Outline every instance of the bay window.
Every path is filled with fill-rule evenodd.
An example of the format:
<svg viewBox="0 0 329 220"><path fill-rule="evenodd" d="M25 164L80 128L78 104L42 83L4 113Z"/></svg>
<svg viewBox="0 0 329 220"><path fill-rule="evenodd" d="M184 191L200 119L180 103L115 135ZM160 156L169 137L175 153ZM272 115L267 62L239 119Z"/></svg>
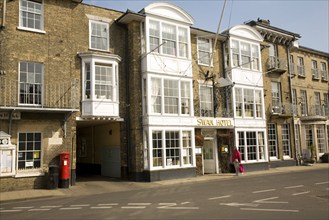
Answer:
<svg viewBox="0 0 329 220"><path fill-rule="evenodd" d="M263 118L263 99L262 92L260 89L256 89L242 88L236 87L234 88L235 96L235 117L254 118Z"/></svg>
<svg viewBox="0 0 329 220"><path fill-rule="evenodd" d="M88 53L85 54L78 54L82 59L82 95L82 115L105 116L119 116L119 91L118 68L119 63L121 59L118 55L107 55L105 56L96 54Z"/></svg>
<svg viewBox="0 0 329 220"><path fill-rule="evenodd" d="M151 102L150 109L150 113L163 114L170 114L179 115L177 114L186 115L190 115L191 113L191 81L187 81L175 79L171 79L155 77L150 77L150 98Z"/></svg>
<svg viewBox="0 0 329 220"><path fill-rule="evenodd" d="M234 67L241 67L244 69L255 70L259 71L260 69L260 52L259 45L233 39L232 39L230 43L231 47L231 66Z"/></svg>
<svg viewBox="0 0 329 220"><path fill-rule="evenodd" d="M189 32L187 27L184 27L173 24L168 24L170 23L150 19L148 23L149 51L154 52L161 54L178 57L187 58L189 57Z"/></svg>

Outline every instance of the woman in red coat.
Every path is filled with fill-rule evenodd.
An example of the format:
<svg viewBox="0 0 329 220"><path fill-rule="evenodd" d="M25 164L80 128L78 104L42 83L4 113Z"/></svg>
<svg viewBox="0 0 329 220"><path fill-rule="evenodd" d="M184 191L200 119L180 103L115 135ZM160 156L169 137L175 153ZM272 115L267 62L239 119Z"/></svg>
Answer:
<svg viewBox="0 0 329 220"><path fill-rule="evenodd" d="M232 161L234 165L235 171L235 173L238 177L239 172L239 168L241 161L241 155L239 151L236 146L234 146L232 154Z"/></svg>

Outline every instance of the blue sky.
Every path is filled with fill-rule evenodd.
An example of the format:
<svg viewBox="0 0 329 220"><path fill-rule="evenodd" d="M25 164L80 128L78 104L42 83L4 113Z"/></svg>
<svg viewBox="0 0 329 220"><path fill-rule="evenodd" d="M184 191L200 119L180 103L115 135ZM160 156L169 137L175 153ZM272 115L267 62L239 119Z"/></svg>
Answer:
<svg viewBox="0 0 329 220"><path fill-rule="evenodd" d="M301 38L299 41L300 45L329 53L329 0L239 0L227 0L222 22L220 28L221 32L235 25L242 24L247 21L259 18L270 20L271 25L291 32L300 34ZM224 4L224 0L214 0L210 1L196 0L174 0L166 1L181 7L194 18L195 22L194 27L214 32L217 31L219 21L222 9ZM138 12L147 5L157 1L145 1L135 0L131 1L119 0L84 0L83 3L100 6L101 7L113 9L124 12L128 9Z"/></svg>

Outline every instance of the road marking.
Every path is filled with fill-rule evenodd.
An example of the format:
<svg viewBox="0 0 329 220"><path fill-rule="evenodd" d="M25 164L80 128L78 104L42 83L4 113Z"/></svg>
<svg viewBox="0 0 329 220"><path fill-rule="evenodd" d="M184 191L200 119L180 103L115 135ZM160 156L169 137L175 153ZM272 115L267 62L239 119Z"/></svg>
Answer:
<svg viewBox="0 0 329 220"><path fill-rule="evenodd" d="M248 208L240 208L240 210L255 211L261 211L276 212L299 212L299 210L291 210L275 209L264 209Z"/></svg>
<svg viewBox="0 0 329 220"><path fill-rule="evenodd" d="M29 212L36 211L49 211L51 209L44 209L38 208L40 209L32 209L28 210Z"/></svg>
<svg viewBox="0 0 329 220"><path fill-rule="evenodd" d="M294 186L284 187L286 189L290 189L297 188L304 187L304 185L298 185Z"/></svg>
<svg viewBox="0 0 329 220"><path fill-rule="evenodd" d="M130 205L133 206L147 206L152 204L150 203L128 203L129 207Z"/></svg>
<svg viewBox="0 0 329 220"><path fill-rule="evenodd" d="M175 206L178 204L176 203L159 203L160 207L156 207L159 209L168 209L183 210L192 210L199 209L199 207L181 207ZM184 203L180 203L183 204L187 204L191 202L182 202Z"/></svg>
<svg viewBox="0 0 329 220"><path fill-rule="evenodd" d="M63 206L42 206L39 208L58 208Z"/></svg>
<svg viewBox="0 0 329 220"><path fill-rule="evenodd" d="M208 200L214 200L218 199L227 198L231 197L231 195L225 195L227 196L222 196L218 197L208 198Z"/></svg>
<svg viewBox="0 0 329 220"><path fill-rule="evenodd" d="M305 194L310 193L310 191L306 191L304 192L297 193L291 194L294 196Z"/></svg>
<svg viewBox="0 0 329 220"><path fill-rule="evenodd" d="M33 206L29 206L31 207L13 207L13 209L31 209L35 207Z"/></svg>
<svg viewBox="0 0 329 220"><path fill-rule="evenodd" d="M168 209L183 210L195 210L200 208L198 207L173 207L169 206L171 207L167 206L162 206L164 207L156 207L159 209Z"/></svg>
<svg viewBox="0 0 329 220"><path fill-rule="evenodd" d="M269 201L267 200L271 200L279 198L280 197L270 197L272 198L267 198L259 200L256 200L252 202L261 203L287 203L289 202L275 201Z"/></svg>
<svg viewBox="0 0 329 220"><path fill-rule="evenodd" d="M98 206L115 206L119 204L117 203L110 203L106 204L98 204Z"/></svg>
<svg viewBox="0 0 329 220"><path fill-rule="evenodd" d="M100 206L96 207L89 207L92 209L110 209L113 207L111 206Z"/></svg>
<svg viewBox="0 0 329 220"><path fill-rule="evenodd" d="M160 203L157 205L164 206L173 206L178 204L176 203Z"/></svg>
<svg viewBox="0 0 329 220"><path fill-rule="evenodd" d="M78 210L83 208L80 207L68 207L64 208L60 208L60 210Z"/></svg>
<svg viewBox="0 0 329 220"><path fill-rule="evenodd" d="M0 213L13 212L20 212L23 210L0 210Z"/></svg>
<svg viewBox="0 0 329 220"><path fill-rule="evenodd" d="M250 207L258 207L259 205L260 204L248 203L220 203L220 205L230 206L235 207L245 206Z"/></svg>
<svg viewBox="0 0 329 220"><path fill-rule="evenodd" d="M267 192L274 191L277 189L266 189L268 190L263 190L251 192L254 193L260 193Z"/></svg>
<svg viewBox="0 0 329 220"><path fill-rule="evenodd" d="M125 209L144 209L147 207L145 206L123 206L120 208Z"/></svg>
<svg viewBox="0 0 329 220"><path fill-rule="evenodd" d="M88 204L83 204L79 205L70 205L70 207L87 207L91 205Z"/></svg>
<svg viewBox="0 0 329 220"><path fill-rule="evenodd" d="M253 201L253 202L262 203L289 203L287 202L273 201L268 202L270 201L267 200L277 199L280 197L270 197L272 198L261 199Z"/></svg>
<svg viewBox="0 0 329 220"><path fill-rule="evenodd" d="M323 182L315 183L315 185L317 185L328 184L329 182L328 180L327 182Z"/></svg>

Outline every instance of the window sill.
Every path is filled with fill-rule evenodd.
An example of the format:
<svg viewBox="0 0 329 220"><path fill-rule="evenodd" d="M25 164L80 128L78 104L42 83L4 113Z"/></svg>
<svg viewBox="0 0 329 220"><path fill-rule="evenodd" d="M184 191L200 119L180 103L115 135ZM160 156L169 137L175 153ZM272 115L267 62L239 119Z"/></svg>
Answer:
<svg viewBox="0 0 329 220"><path fill-rule="evenodd" d="M17 31L18 30L24 31L37 33L42 34L46 34L46 31L42 30L29 28L23 27L17 27Z"/></svg>
<svg viewBox="0 0 329 220"><path fill-rule="evenodd" d="M18 170L15 176L15 178L32 177L43 176L46 174L41 170L43 169L27 169L25 170Z"/></svg>

